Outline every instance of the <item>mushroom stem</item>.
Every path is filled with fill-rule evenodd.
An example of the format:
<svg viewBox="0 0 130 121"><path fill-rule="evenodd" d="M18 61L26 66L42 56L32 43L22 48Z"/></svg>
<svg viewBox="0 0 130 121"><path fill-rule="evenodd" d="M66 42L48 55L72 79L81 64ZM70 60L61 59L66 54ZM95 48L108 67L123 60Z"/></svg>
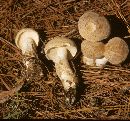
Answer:
<svg viewBox="0 0 130 121"><path fill-rule="evenodd" d="M36 46L34 42L35 41L29 38L27 40L26 38L26 43L22 43L24 44L21 48L23 56L24 55L32 57L36 57Z"/></svg>
<svg viewBox="0 0 130 121"><path fill-rule="evenodd" d="M109 60L104 57L100 59L96 59L96 66L101 67L105 66L105 65L108 61Z"/></svg>
<svg viewBox="0 0 130 121"><path fill-rule="evenodd" d="M108 61L105 57L98 59L94 59L88 58L84 56L83 57L83 63L87 64L85 65L95 66L96 64L97 67L101 67L105 66L105 65Z"/></svg>
<svg viewBox="0 0 130 121"><path fill-rule="evenodd" d="M72 70L69 64L67 56L68 56L68 50L66 48L62 47L60 47L59 49L58 47L57 54L59 58L59 60L60 61L56 62L55 63L56 72L62 83L65 91L66 101L67 104L70 105L68 104L72 105L73 104L75 100L76 90L76 80L77 80L75 75Z"/></svg>
<svg viewBox="0 0 130 121"><path fill-rule="evenodd" d="M56 70L56 72L58 76L62 82L63 85L65 90L69 90L70 87L74 87L75 85L74 79L74 75L69 65L69 61L68 63L67 59L62 59L64 60L60 60L60 62L55 64Z"/></svg>
<svg viewBox="0 0 130 121"><path fill-rule="evenodd" d="M69 65L67 64L69 64L68 61L64 60L61 60L60 63L56 64L55 65L57 74L60 79L61 80L65 90L69 90L70 87L74 87L75 85L74 79L74 75Z"/></svg>
<svg viewBox="0 0 130 121"><path fill-rule="evenodd" d="M87 65L94 66L94 59L88 58L84 56L83 57L83 63Z"/></svg>

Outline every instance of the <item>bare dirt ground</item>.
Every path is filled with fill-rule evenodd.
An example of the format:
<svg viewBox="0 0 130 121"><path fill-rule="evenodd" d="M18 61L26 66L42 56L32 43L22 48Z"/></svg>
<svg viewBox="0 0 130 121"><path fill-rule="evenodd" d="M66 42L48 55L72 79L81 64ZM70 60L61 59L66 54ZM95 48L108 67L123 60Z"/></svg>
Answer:
<svg viewBox="0 0 130 121"><path fill-rule="evenodd" d="M92 67L88 67L82 63L82 54L80 50L80 45L83 39L78 33L77 24L79 18L85 11L90 10L94 11L102 15L105 15L109 21L111 25L111 33L110 37L103 41L106 42L111 38L117 36L123 38L127 43L130 49L130 29L129 25L130 21L130 0L0 0L0 81L0 118L3 119L71 119L130 119L130 53L125 62L119 65L114 66L108 63L105 68L99 69ZM78 48L78 52L76 57L71 61L75 68L75 72L79 80L77 91L78 92L77 99L76 103L71 107L65 107L63 88L61 83L55 72L54 63L46 59L43 50L43 48L47 40L51 37L57 36L58 35L65 35L75 41ZM14 40L17 33L20 29L29 27L35 29L39 33L41 42L38 48L39 57L44 63L42 67L44 72L46 76L43 78L38 78L27 80L22 77L22 71L24 68L22 62L22 57L21 52L15 45Z"/></svg>

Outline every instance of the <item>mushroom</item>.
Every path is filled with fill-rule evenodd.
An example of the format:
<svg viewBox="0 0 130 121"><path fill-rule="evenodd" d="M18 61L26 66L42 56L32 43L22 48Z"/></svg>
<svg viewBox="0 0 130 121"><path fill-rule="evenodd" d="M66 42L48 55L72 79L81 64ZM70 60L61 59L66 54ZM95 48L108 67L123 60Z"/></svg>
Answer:
<svg viewBox="0 0 130 121"><path fill-rule="evenodd" d="M24 64L26 69L24 70L23 71L23 72L25 76L26 80L32 80L36 79L37 80L40 76L40 78L45 74L43 74L41 66L44 64L39 60L36 52L36 49L38 45L39 41L39 37L38 33L34 30L30 28L23 28L25 29L21 29L17 34L15 40L16 46L20 49L21 49L23 57L23 64ZM44 70L45 72L45 69ZM34 78L35 77L37 78Z"/></svg>
<svg viewBox="0 0 130 121"><path fill-rule="evenodd" d="M15 40L16 46L22 50L22 54L28 56L35 57L36 49L36 48L38 45L39 41L39 37L38 33L34 30L30 28L23 28L25 29L21 29L17 34Z"/></svg>
<svg viewBox="0 0 130 121"><path fill-rule="evenodd" d="M58 76L61 81L64 88L65 94L65 101L67 105L72 105L74 103L76 96L76 88L77 78L73 71L72 70L69 64L69 60L70 60L76 55L77 51L77 49L75 43L71 40L65 37L61 37L57 36L58 37L55 37L51 39L50 40L45 46L44 50L47 58L48 60L52 60L55 64L55 66L56 72Z"/></svg>
<svg viewBox="0 0 130 121"><path fill-rule="evenodd" d="M122 38L118 37L113 37L115 38L110 39L106 45L105 44L104 60L111 62L110 63L115 65L118 64L122 63L127 58L129 51L128 45L127 44Z"/></svg>
<svg viewBox="0 0 130 121"><path fill-rule="evenodd" d="M97 61L95 60L100 59L104 57L104 47L105 45L101 42L95 42L84 40L81 44L81 49L83 56L83 63L87 64L85 65L96 66L94 65L99 66L100 66L100 64L95 62Z"/></svg>
<svg viewBox="0 0 130 121"><path fill-rule="evenodd" d="M100 41L107 38L110 34L110 25L108 21L104 16L100 16L100 15L96 13L91 11L88 11L86 12L79 18L78 25L79 32L82 37L87 40L95 42Z"/></svg>

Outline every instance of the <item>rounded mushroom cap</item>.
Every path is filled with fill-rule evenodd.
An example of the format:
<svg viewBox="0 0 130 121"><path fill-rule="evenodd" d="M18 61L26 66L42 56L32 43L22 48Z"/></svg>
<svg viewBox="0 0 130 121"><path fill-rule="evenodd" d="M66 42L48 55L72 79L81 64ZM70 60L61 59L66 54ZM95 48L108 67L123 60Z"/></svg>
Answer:
<svg viewBox="0 0 130 121"><path fill-rule="evenodd" d="M21 29L17 34L15 40L16 45L18 48L22 48L20 47L25 45L26 44L28 43L26 42L32 42L33 40L38 47L39 37L38 33L34 30L30 28L23 28L25 29Z"/></svg>
<svg viewBox="0 0 130 121"><path fill-rule="evenodd" d="M110 34L110 25L108 21L104 16L100 16L100 15L96 13L91 11L88 11L86 12L79 18L78 25L79 32L82 37L87 40L95 42L98 41L100 41L107 38Z"/></svg>
<svg viewBox="0 0 130 121"><path fill-rule="evenodd" d="M113 37L115 38L110 39L106 45L105 46L105 50L104 54L105 58L107 58L110 63L113 64L119 64L125 60L126 59L129 52L129 50L128 46L124 40L118 37Z"/></svg>
<svg viewBox="0 0 130 121"><path fill-rule="evenodd" d="M58 51L56 49L63 47L67 49L67 51L69 51L68 59L72 59L73 56L74 58L75 54L76 56L77 50L75 43L71 40L65 37L61 37L57 36L57 37L52 38L45 46L44 50L47 58L50 60L50 56L54 56L55 57L57 53L56 51ZM52 50L54 51L51 51Z"/></svg>
<svg viewBox="0 0 130 121"><path fill-rule="evenodd" d="M93 59L102 58L104 55L104 47L105 45L101 42L93 42L85 40L81 43L81 50L83 54L83 56L87 57L88 58Z"/></svg>

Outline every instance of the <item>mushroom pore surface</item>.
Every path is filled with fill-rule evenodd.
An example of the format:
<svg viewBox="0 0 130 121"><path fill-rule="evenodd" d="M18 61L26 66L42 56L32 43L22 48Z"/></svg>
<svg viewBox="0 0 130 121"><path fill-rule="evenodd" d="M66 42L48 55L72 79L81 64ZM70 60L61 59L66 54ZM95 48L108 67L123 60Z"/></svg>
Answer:
<svg viewBox="0 0 130 121"><path fill-rule="evenodd" d="M78 25L79 32L82 37L87 40L95 42L98 41L100 41L107 38L110 34L110 25L108 21L104 16L100 16L100 15L96 13L91 11L88 11L86 12L79 18Z"/></svg>

